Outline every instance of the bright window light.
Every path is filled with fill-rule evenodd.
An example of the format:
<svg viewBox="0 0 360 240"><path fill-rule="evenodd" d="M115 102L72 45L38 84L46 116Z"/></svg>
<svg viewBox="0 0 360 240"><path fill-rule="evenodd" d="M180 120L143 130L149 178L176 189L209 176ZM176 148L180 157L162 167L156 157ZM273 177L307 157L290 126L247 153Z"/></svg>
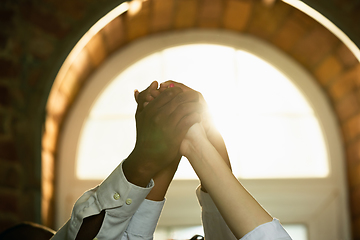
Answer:
<svg viewBox="0 0 360 240"><path fill-rule="evenodd" d="M292 82L278 70L263 60L247 52L225 46L209 44L193 44L169 48L149 56L134 64L118 76L103 92L93 107L82 132L77 163L77 176L81 179L104 179L121 160L127 157L133 148L135 141L135 125L134 116L136 105L133 95L134 89L144 90L154 80L161 82L168 80L175 80L201 92L207 101L215 122L226 142L235 175L241 178L298 178L325 177L329 174L328 157L321 128L312 108L304 96ZM189 163L183 158L175 178L180 179L193 179L197 178ZM106 164L98 165L99 161Z"/></svg>

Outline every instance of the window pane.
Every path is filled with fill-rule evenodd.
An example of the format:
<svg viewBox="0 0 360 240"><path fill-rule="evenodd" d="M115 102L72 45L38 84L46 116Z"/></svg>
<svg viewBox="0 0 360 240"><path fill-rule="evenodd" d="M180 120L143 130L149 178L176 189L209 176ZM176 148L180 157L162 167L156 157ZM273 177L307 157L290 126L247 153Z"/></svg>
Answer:
<svg viewBox="0 0 360 240"><path fill-rule="evenodd" d="M234 126L231 133L227 134L226 139L228 144L229 154L233 164L234 173L243 178L273 178L320 177L325 177L328 173L327 165L322 136L316 119L312 116L297 115L293 116L273 115L253 115L242 118L236 118L235 120L243 123L237 126L235 121ZM232 136L237 136L235 140Z"/></svg>
<svg viewBox="0 0 360 240"><path fill-rule="evenodd" d="M284 75L270 64L252 54L242 51L237 51L236 55L238 78L238 95L242 98L238 101L240 105L239 109L248 113L292 113L313 114L313 110L297 87Z"/></svg>
<svg viewBox="0 0 360 240"><path fill-rule="evenodd" d="M152 81L160 79L161 73L161 58L160 54L153 54L135 63L128 68L115 79L109 85L99 97L95 103L91 111L91 116L108 116L128 114L134 115L136 107L136 103L133 96L134 89L145 89Z"/></svg>
<svg viewBox="0 0 360 240"><path fill-rule="evenodd" d="M95 103L85 124L81 135L76 166L77 177L81 179L105 179L111 172L121 161L127 157L134 147L136 136L135 120L134 116L136 109L136 103L134 99L133 93L136 88L141 89L146 88L150 81L159 79L161 72L159 67L161 59L159 54L153 54L132 65L121 74L104 90Z"/></svg>
<svg viewBox="0 0 360 240"><path fill-rule="evenodd" d="M126 158L133 148L135 140L135 126L133 117L129 118L115 119L98 119L94 118L88 119L83 130L80 142L76 171L78 179L103 179L110 174L121 161Z"/></svg>
<svg viewBox="0 0 360 240"><path fill-rule="evenodd" d="M311 107L304 96L290 80L270 64L249 53L224 46L205 44L194 44L170 48L151 55L132 65L108 86L94 105L83 131L77 166L79 178L104 179L114 166L131 152L135 142L135 127L134 116L136 104L133 98L133 90L137 88L141 90L146 88L151 81L156 80L160 82L170 79L181 82L201 92L207 101L216 125L224 137L232 164L234 173L240 178L283 178L326 177L329 172L326 148L319 123ZM174 178L181 179L191 179L197 177L190 166L184 158ZM107 163L102 165L100 170L98 164L99 158Z"/></svg>

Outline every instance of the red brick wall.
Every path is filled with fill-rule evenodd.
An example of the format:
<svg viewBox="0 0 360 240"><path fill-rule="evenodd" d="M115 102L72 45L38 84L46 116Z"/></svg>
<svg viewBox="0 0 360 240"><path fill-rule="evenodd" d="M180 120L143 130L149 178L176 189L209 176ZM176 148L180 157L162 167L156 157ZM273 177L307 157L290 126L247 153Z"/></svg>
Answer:
<svg viewBox="0 0 360 240"><path fill-rule="evenodd" d="M41 140L45 115L45 105L51 86L60 67L66 56L79 39L93 23L122 1L109 0L105 1L69 0L20 0L16 1L10 0L1 0L0 5L0 175L0 231L5 229L21 221L28 221L41 222Z"/></svg>
<svg viewBox="0 0 360 240"><path fill-rule="evenodd" d="M3 0L0 4L0 172L0 230L23 220L40 221L40 199L43 198L43 208L48 210L44 216L47 225L51 226L52 206L53 201L54 167L56 167L56 139L67 110L89 75L114 51L136 39L160 32L193 28L206 28L225 29L256 36L279 48L304 66L315 78L328 96L335 113L338 117L339 129L343 132L344 146L347 156L347 163L354 239L360 239L360 123L359 94L360 66L354 56L340 40L313 19L284 3L277 1L272 5L265 5L262 1L236 0L147 0L140 11L135 15L124 14L113 21L95 36L83 50L66 74L55 98L48 100L54 102L54 107L49 108L45 115L45 105L51 86L60 67L66 56L85 31L99 18L115 6L118 1L54 0L36 0L20 1ZM360 33L354 22L360 14L355 1L314 1L308 0L309 4L316 8L344 29L354 41L360 39ZM41 177L47 190L41 195ZM45 130L41 147L42 126L46 118ZM46 170L41 174L41 152L43 166Z"/></svg>

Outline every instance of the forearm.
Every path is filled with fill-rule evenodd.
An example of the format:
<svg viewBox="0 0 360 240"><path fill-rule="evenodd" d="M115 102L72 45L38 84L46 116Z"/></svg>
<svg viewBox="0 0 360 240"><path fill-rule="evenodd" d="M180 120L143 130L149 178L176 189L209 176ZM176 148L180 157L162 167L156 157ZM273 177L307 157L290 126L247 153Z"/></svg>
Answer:
<svg viewBox="0 0 360 240"><path fill-rule="evenodd" d="M209 142L213 145L216 150L220 155L224 162L226 163L230 170L232 170L231 165L226 147L225 143L219 131L213 126L212 126L207 133L207 135ZM201 184L201 187L202 191L207 192L207 191L203 184Z"/></svg>
<svg viewBox="0 0 360 240"><path fill-rule="evenodd" d="M205 137L195 146L187 157L195 170L202 183L207 190L231 230L238 239L258 226L264 223L272 221L272 217L266 212L238 181L220 155L209 141Z"/></svg>
<svg viewBox="0 0 360 240"><path fill-rule="evenodd" d="M222 159L223 159L230 169L231 171L231 166L228 154L225 143L219 131L214 127L212 127L210 131L207 134L209 142L213 145L216 150L220 155Z"/></svg>
<svg viewBox="0 0 360 240"><path fill-rule="evenodd" d="M151 161L147 161L147 156L141 153L141 151L136 151L134 150L127 158L123 163L123 172L127 180L128 181L133 184L137 186L144 187L146 187L149 183L160 170L159 169L156 165L151 163Z"/></svg>
<svg viewBox="0 0 360 240"><path fill-rule="evenodd" d="M170 165L158 173L154 178L155 185L151 191L146 198L146 199L154 201L160 201L164 200L166 193L171 182L174 176L181 158L180 154Z"/></svg>

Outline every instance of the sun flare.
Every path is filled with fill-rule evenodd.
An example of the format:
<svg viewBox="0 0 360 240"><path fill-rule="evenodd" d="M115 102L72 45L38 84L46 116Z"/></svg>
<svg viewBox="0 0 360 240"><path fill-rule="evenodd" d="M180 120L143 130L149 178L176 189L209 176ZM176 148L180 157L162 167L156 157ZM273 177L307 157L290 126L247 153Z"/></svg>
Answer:
<svg viewBox="0 0 360 240"><path fill-rule="evenodd" d="M303 94L287 77L274 67L265 61L245 51L225 46L209 44L193 44L169 48L151 55L132 65L115 79L100 96L93 108L84 129L79 150L77 168L78 177L83 179L94 178L103 179L118 163L119 156L124 159L131 151L135 141L135 125L133 117L136 106L132 93L134 89L144 89L153 80L160 82L171 79L182 83L202 93L208 104L214 123L223 136L226 143L233 169L234 174L241 178L293 178L326 177L329 173L327 154L322 132L317 119L310 105ZM195 174L187 160L183 159L176 174L175 179L197 179ZM101 156L107 158L110 163L100 171L96 165L89 164L89 159L95 159Z"/></svg>

